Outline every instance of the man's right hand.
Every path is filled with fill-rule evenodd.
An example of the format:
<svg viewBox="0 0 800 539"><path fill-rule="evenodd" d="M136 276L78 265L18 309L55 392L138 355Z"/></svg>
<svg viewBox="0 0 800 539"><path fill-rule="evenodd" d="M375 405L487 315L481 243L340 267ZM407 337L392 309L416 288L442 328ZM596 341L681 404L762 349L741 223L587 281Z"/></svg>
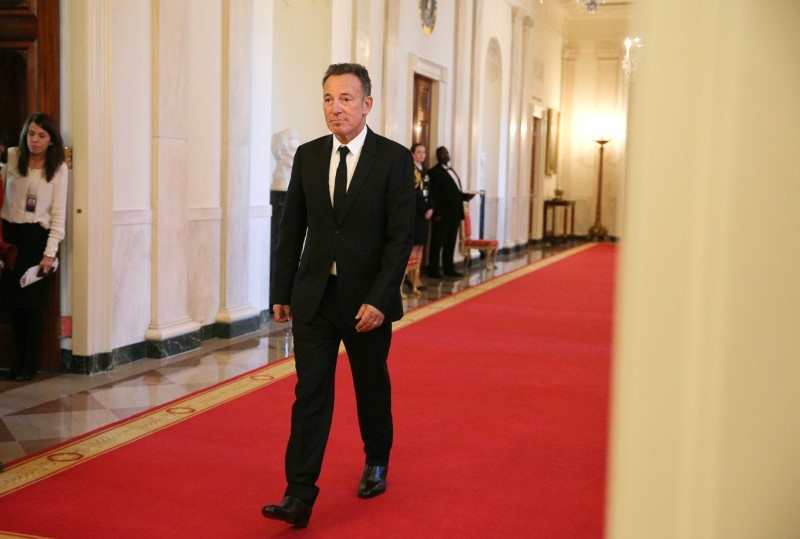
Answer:
<svg viewBox="0 0 800 539"><path fill-rule="evenodd" d="M291 320L291 309L289 305L285 305L275 304L273 307L273 317L276 322L282 323L287 322Z"/></svg>

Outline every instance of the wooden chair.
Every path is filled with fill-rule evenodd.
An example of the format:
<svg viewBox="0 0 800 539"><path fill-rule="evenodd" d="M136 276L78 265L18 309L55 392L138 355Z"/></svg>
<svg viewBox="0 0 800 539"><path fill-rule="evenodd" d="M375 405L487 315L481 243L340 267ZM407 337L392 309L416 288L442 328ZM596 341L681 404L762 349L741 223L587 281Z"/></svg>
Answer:
<svg viewBox="0 0 800 539"><path fill-rule="evenodd" d="M485 261L486 269L491 270L495 269L495 264L498 248L498 241L495 239L473 239L471 236L471 219L468 206L469 205L465 204L465 215L460 227L460 252L464 258L464 262L467 267L471 265L471 250L475 249L485 253Z"/></svg>

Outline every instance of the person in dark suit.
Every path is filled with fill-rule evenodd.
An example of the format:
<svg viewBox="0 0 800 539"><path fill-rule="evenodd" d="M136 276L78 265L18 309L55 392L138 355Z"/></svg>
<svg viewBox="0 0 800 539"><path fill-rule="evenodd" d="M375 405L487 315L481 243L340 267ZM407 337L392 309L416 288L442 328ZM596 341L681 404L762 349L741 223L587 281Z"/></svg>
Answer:
<svg viewBox="0 0 800 539"><path fill-rule="evenodd" d="M297 378L285 464L287 486L281 503L262 507L264 517L284 521L299 527L306 527L319 492L318 481L333 414L335 374L339 345L343 341L350 363L356 396L358 419L365 452L365 465L357 491L358 497L369 498L384 493L393 435L390 381L387 362L392 333L391 322L401 319L403 312L400 286L412 246L414 211L413 165L410 151L401 145L374 133L365 123L373 104L370 78L364 66L346 63L330 65L323 78L323 112L331 134L300 145L295 153L280 226L272 291L274 320L292 323Z"/></svg>
<svg viewBox="0 0 800 539"><path fill-rule="evenodd" d="M446 147L440 147L436 149L437 163L428 172L430 180L430 201L433 209L431 237L429 252L429 260L427 270L428 275L435 278L441 278L443 269L444 275L454 277L463 277L462 273L456 271L454 264L454 254L461 222L464 218L464 210L463 205L464 199L460 179L453 169L449 166L450 156Z"/></svg>

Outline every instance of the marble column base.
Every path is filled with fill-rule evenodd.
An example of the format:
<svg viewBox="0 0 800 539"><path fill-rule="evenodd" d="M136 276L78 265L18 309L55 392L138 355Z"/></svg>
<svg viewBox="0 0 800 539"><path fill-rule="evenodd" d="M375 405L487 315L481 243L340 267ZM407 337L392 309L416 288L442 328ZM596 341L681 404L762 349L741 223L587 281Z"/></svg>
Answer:
<svg viewBox="0 0 800 539"><path fill-rule="evenodd" d="M186 334L172 337L160 341L146 340L146 355L150 358L157 358L161 359L199 348L201 343L201 332L199 329Z"/></svg>
<svg viewBox="0 0 800 539"><path fill-rule="evenodd" d="M215 338L229 339L258 331L271 319L270 312L266 310L257 313L253 316L229 322L217 322L203 326L195 331L191 331L183 335L177 335L161 340L148 340L117 348L111 351L88 356L74 355L71 350L61 349L59 372L75 374L93 374L110 371L120 365L147 358L156 358L161 359L199 348L202 342Z"/></svg>

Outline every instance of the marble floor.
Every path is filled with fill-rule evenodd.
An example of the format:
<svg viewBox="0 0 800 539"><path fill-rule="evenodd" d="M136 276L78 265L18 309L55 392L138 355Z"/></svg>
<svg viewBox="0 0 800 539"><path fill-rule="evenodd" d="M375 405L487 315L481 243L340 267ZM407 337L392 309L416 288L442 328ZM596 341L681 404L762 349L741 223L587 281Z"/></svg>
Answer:
<svg viewBox="0 0 800 539"><path fill-rule="evenodd" d="M291 326L270 321L257 332L232 339L213 339L203 342L200 349L163 359L143 359L117 367L113 371L91 375L42 373L30 382L0 381L0 463L8 462L53 446L61 442L211 386L292 354ZM403 301L407 310L419 307L561 251L578 243L562 243L535 247L498 257L495 270L487 270L482 261L475 260L463 278L422 279L426 288L419 297L410 296Z"/></svg>

